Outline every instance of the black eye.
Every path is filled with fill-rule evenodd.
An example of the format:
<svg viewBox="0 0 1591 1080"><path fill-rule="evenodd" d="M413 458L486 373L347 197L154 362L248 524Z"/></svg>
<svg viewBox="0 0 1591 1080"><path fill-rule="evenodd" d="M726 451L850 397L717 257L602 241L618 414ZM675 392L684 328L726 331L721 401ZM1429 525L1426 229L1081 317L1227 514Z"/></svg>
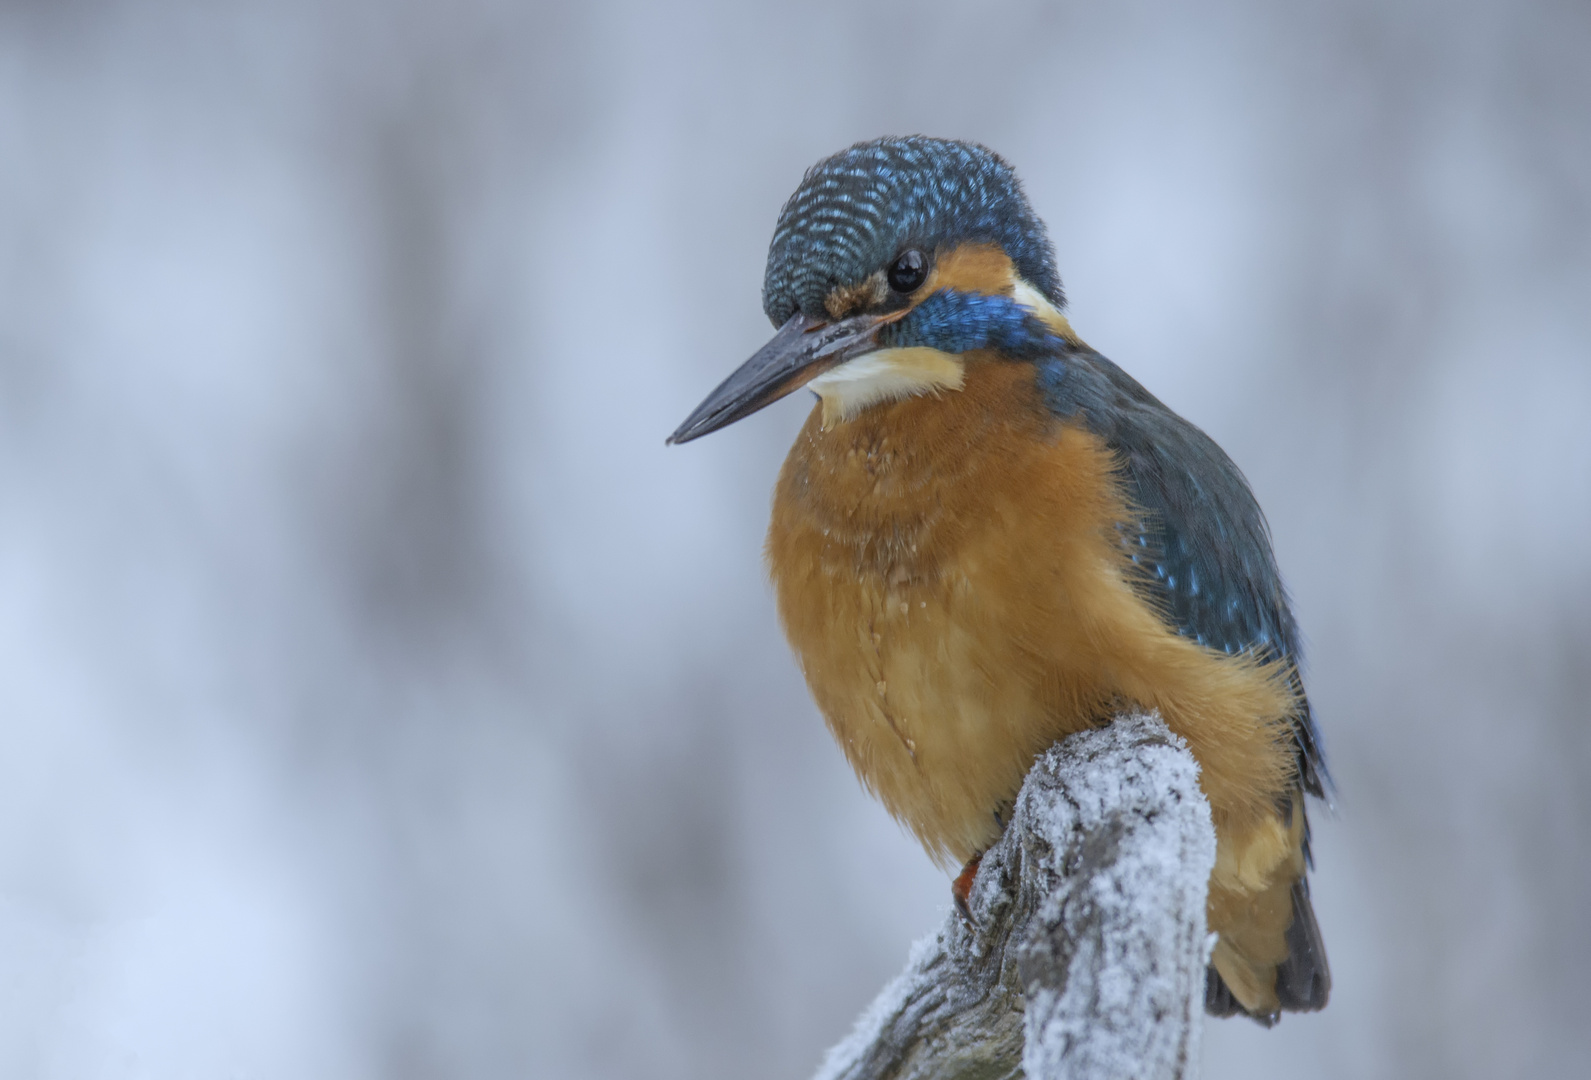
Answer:
<svg viewBox="0 0 1591 1080"><path fill-rule="evenodd" d="M888 271L888 278L891 289L904 294L914 292L925 281L927 274L927 260L921 251L914 249L905 252L898 257Z"/></svg>

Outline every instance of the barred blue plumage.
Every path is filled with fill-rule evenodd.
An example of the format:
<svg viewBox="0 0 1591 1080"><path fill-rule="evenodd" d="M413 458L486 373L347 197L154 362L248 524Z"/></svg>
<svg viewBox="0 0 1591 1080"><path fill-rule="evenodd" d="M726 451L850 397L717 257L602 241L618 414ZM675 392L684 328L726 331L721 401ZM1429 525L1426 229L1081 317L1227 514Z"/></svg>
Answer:
<svg viewBox="0 0 1591 1080"><path fill-rule="evenodd" d="M781 211L770 246L763 292L764 311L777 327L798 310L815 317L822 315L824 298L838 285L857 282L910 246L948 246L971 241L990 241L1005 250L1026 280L1059 308L1065 302L1052 248L1042 224L1033 211L1011 166L995 153L976 144L918 136L861 142L812 166Z"/></svg>

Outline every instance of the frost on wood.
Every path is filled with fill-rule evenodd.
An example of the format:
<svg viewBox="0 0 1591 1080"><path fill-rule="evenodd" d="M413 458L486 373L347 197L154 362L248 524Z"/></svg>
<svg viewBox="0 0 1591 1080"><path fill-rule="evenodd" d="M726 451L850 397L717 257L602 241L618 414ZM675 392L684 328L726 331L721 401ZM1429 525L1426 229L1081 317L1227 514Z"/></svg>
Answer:
<svg viewBox="0 0 1591 1080"><path fill-rule="evenodd" d="M1214 834L1193 756L1155 715L1132 715L1058 743L1035 763L1024 784L1006 833L985 855L970 896L971 924L952 910L940 931L914 945L905 971L884 989L847 1039L832 1049L817 1075L824 1080L933 1077L989 1080L1006 1077L1153 1080L1190 1077L1197 1072L1207 955L1205 912L1207 880L1214 860Z"/></svg>

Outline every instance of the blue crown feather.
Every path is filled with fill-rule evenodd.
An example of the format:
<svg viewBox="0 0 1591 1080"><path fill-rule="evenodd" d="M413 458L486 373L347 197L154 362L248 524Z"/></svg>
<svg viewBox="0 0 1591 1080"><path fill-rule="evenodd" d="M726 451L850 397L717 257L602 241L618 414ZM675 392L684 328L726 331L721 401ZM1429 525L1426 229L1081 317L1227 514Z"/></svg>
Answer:
<svg viewBox="0 0 1591 1080"><path fill-rule="evenodd" d="M912 246L930 250L975 241L995 243L1005 251L1023 278L1059 308L1064 305L1064 294L1044 225L1034 213L1011 166L993 152L977 144L919 136L883 138L857 144L814 165L782 209L769 250L763 293L764 311L777 327L799 310L813 317L824 317L823 301L837 286L857 284Z"/></svg>

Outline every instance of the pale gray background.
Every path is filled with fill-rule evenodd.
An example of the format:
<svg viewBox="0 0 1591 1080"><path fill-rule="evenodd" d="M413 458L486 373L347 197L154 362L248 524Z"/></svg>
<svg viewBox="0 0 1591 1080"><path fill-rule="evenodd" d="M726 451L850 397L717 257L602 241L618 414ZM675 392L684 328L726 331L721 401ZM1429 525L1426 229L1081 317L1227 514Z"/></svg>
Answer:
<svg viewBox="0 0 1591 1080"><path fill-rule="evenodd" d="M665 450L662 439L712 385L771 332L758 307L764 250L777 210L808 164L858 138L918 131L980 139L1010 157L1053 232L1078 331L1224 444L1259 492L1311 646L1310 682L1341 790L1337 816L1320 815L1315 897L1337 981L1330 1010L1268 1031L1237 1021L1209 1025L1210 1077L1582 1076L1591 1047L1591 540L1591 5L1563 2L685 5L318 0L117 4L40 1L0 12L0 1076L58 1078L803 1077L948 905L947 882L857 786L823 730L778 631L759 559L770 486L806 404L794 400L699 444Z"/></svg>

